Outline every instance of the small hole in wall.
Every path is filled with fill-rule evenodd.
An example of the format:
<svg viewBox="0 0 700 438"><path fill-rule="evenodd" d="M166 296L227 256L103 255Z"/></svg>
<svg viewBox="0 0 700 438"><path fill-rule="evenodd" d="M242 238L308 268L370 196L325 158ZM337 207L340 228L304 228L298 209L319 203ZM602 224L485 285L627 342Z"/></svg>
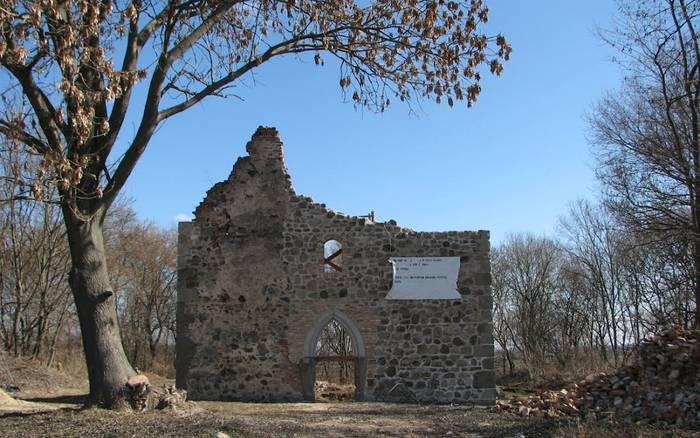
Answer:
<svg viewBox="0 0 700 438"><path fill-rule="evenodd" d="M342 254L343 250L342 246L339 241L333 240L328 240L324 245L324 273L342 272L343 269L342 264Z"/></svg>

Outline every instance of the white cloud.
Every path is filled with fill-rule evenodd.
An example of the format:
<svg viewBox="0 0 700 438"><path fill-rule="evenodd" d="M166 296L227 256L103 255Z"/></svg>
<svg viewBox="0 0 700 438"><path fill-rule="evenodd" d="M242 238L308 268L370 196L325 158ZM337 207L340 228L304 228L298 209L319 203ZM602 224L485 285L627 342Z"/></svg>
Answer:
<svg viewBox="0 0 700 438"><path fill-rule="evenodd" d="M184 222L191 221L195 218L190 214L183 213L179 213L174 216L174 220L177 222Z"/></svg>

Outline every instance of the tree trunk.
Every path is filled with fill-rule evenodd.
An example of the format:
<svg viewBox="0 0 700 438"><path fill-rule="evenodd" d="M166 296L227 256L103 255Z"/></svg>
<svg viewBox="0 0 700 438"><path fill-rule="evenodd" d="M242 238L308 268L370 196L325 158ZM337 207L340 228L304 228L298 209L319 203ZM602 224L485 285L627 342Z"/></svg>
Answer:
<svg viewBox="0 0 700 438"><path fill-rule="evenodd" d="M694 326L696 329L700 329L700 242L697 238L693 238L693 246L694 278L694 291L695 303Z"/></svg>
<svg viewBox="0 0 700 438"><path fill-rule="evenodd" d="M73 294L80 324L84 351L90 385L89 404L102 407L111 408L123 404L123 392L128 379L136 374L126 357L122 344L116 309L115 295L110 285L106 261L102 229L102 216L98 214L86 221L75 218L71 212L64 210L64 215L71 254L72 269L68 278Z"/></svg>

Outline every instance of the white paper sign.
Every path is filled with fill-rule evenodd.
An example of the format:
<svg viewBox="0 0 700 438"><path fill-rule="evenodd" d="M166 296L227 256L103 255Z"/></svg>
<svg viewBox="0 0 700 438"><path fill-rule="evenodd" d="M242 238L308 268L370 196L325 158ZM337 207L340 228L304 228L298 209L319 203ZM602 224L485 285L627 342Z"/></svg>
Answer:
<svg viewBox="0 0 700 438"><path fill-rule="evenodd" d="M460 257L393 257L389 259L393 266L393 285L386 298L391 299L405 299L409 300L422 299L460 299L461 296L457 289L457 281L460 264Z"/></svg>

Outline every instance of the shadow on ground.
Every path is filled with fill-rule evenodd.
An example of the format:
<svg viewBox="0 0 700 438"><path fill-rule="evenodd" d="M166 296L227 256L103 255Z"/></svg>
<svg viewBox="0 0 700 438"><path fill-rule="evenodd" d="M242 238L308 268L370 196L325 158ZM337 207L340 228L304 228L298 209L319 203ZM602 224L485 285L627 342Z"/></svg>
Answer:
<svg viewBox="0 0 700 438"><path fill-rule="evenodd" d="M489 408L449 406L399 405L380 403L256 404L250 403L198 402L198 409L183 411L118 412L96 409L65 409L29 415L2 417L0 435L31 437L128 437L214 437L220 431L232 437L326 437L330 438L351 437L509 437L632 436L661 437L665 431L629 435L629 429L622 428L597 430L595 434L585 433L576 422L541 418L526 418ZM56 406L62 401L77 400L80 396L53 397ZM673 436L694 436L675 429Z"/></svg>
<svg viewBox="0 0 700 438"><path fill-rule="evenodd" d="M21 397L22 400L31 402L49 404L67 404L84 405L87 401L87 394L61 394L61 395L38 397Z"/></svg>

